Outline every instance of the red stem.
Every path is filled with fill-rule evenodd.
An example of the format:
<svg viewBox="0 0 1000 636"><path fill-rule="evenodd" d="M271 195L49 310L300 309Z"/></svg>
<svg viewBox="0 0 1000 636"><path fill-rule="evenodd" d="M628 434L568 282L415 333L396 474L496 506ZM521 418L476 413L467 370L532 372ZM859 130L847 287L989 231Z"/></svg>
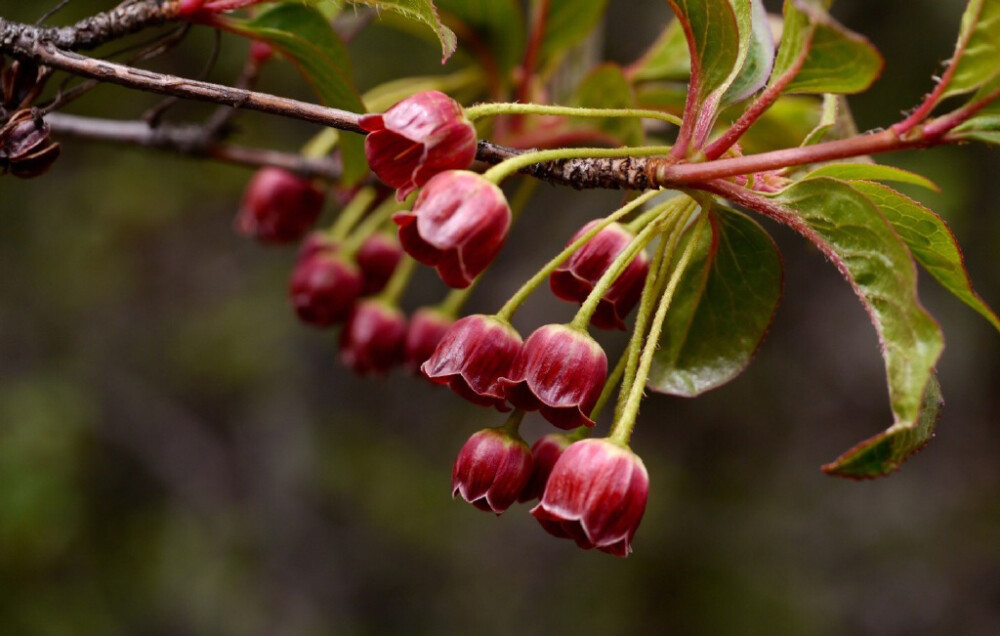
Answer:
<svg viewBox="0 0 1000 636"><path fill-rule="evenodd" d="M532 30L521 65L521 75L516 94L516 100L525 103L531 101L531 83L537 63L539 52L544 35L550 6L550 0L540 0L534 16ZM511 120L511 127L515 132L520 131L523 125L524 115L512 115Z"/></svg>

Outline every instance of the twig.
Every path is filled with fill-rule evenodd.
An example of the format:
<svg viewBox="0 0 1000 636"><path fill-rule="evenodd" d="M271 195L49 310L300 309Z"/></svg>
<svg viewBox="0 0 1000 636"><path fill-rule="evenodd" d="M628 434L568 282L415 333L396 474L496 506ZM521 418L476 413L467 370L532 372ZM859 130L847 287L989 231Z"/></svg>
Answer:
<svg viewBox="0 0 1000 636"><path fill-rule="evenodd" d="M275 166L286 169L307 177L321 178L333 181L339 179L341 174L340 167L331 159L312 159L296 154L271 150L219 144L206 137L204 126L190 124L186 125L166 124L153 128L141 121L123 121L93 118L57 113L46 116L46 121L56 135L118 143L172 152L193 158L210 159L251 167Z"/></svg>

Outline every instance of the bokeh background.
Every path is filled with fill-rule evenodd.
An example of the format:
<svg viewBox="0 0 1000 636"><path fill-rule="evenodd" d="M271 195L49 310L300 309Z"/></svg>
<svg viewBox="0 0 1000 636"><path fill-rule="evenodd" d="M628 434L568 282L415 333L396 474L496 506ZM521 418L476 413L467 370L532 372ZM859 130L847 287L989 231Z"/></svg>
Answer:
<svg viewBox="0 0 1000 636"><path fill-rule="evenodd" d="M891 422L876 335L849 288L819 253L789 231L766 221L786 260L785 297L754 365L736 381L694 401L654 395L645 401L634 443L652 473L649 508L628 560L580 550L541 531L522 505L495 519L449 497L450 466L468 434L503 419L398 371L383 379L358 379L337 363L336 334L313 331L295 321L285 295L293 250L262 247L235 236L230 225L248 171L141 150L68 140L57 168L41 180L0 182L0 634L296 635L469 634L999 634L1000 625L1000 336L981 318L922 275L922 299L944 328L948 345L938 368L947 402L934 442L890 478L858 484L824 476L817 467ZM919 99L951 49L963 3L926 0L838 0L834 15L872 39L888 60L885 74L869 93L850 100L862 130L886 125ZM922 172L941 184L943 193L912 192L946 218L963 244L971 276L987 302L1000 306L998 152L972 146L885 157L885 161ZM583 222L614 207L619 196L544 186L469 309L492 311ZM351 44L362 89L408 73L440 70L434 45L376 23ZM606 57L627 63L652 41L670 16L663 0L611 0L602 46ZM238 141L295 150L314 131L308 125L245 113ZM133 119L158 98L103 86L73 105L70 112ZM196 30L181 47L148 66L192 76L203 66L213 38ZM540 293L515 320L522 331L570 317L572 309ZM287 66L266 70L261 89L306 98L309 93ZM238 70L245 45L227 38L212 78L224 82ZM32 22L50 4L0 0L2 16ZM112 5L110 1L75 0L53 22L66 23ZM445 289L425 271L406 303L434 302ZM207 107L185 105L169 112L173 120L204 117ZM538 417L528 417L528 434L546 431ZM622 340L605 340L616 353Z"/></svg>

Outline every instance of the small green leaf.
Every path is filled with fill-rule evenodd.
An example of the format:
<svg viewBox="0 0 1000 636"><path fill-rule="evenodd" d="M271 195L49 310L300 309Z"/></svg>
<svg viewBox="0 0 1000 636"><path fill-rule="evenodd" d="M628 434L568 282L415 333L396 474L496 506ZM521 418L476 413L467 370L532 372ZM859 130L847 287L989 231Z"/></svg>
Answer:
<svg viewBox="0 0 1000 636"><path fill-rule="evenodd" d="M932 373L926 387L917 420L911 425L897 424L877 435L856 445L832 462L821 467L827 474L855 479L869 479L883 476L897 470L904 461L920 450L931 440L944 403L937 378Z"/></svg>
<svg viewBox="0 0 1000 636"><path fill-rule="evenodd" d="M752 154L798 146L818 124L820 111L819 102L814 96L796 96L782 96L763 113L743 136L739 142L744 154Z"/></svg>
<svg viewBox="0 0 1000 636"><path fill-rule="evenodd" d="M540 60L544 63L560 59L568 49L584 40L599 23L604 14L608 0L550 0L539 54Z"/></svg>
<svg viewBox="0 0 1000 636"><path fill-rule="evenodd" d="M936 192L940 191L939 187L932 181L921 175L895 167L878 164L856 163L835 163L823 166L808 173L805 178L822 177L828 177L843 180L885 181L904 183L920 186Z"/></svg>
<svg viewBox="0 0 1000 636"><path fill-rule="evenodd" d="M838 96L827 92L823 97L819 121L815 128L810 132L802 142L800 146L806 146L815 144L823 141L831 130L836 125L840 109Z"/></svg>
<svg viewBox="0 0 1000 636"><path fill-rule="evenodd" d="M442 15L442 19L448 24L455 20L466 27L459 32L467 32L480 39L494 56L500 69L505 72L516 66L522 57L525 43L524 18L520 4L517 0L437 0L436 4Z"/></svg>
<svg viewBox="0 0 1000 636"><path fill-rule="evenodd" d="M923 402L932 371L943 348L943 339L937 324L923 309L917 297L916 272L910 253L893 228L871 201L848 183L820 176L797 182L771 198L780 206L780 218L811 240L835 263L852 285L868 311L879 335L888 378L890 403L896 421L890 431L917 427L923 414ZM878 474L890 471L902 459L888 455Z"/></svg>
<svg viewBox="0 0 1000 636"><path fill-rule="evenodd" d="M353 4L359 4L369 6L380 12L389 12L394 13L406 19L420 23L428 27L434 32L442 47L442 63L446 62L457 49L457 39L455 33L448 28L442 23L435 6L433 0L351 0Z"/></svg>
<svg viewBox="0 0 1000 636"><path fill-rule="evenodd" d="M881 211L910 249L917 262L922 266L940 283L957 297L988 320L996 329L1000 330L1000 319L973 289L958 243L947 224L936 214L916 201L884 185L862 181L854 181L853 187L870 199Z"/></svg>
<svg viewBox="0 0 1000 636"><path fill-rule="evenodd" d="M591 108L620 108L625 109L636 108L635 99L632 88L620 67L612 63L605 63L593 69L578 86L572 101L572 105ZM636 118L615 118L593 119L582 119L579 125L584 126L595 127L612 135L624 145L637 146L642 144L644 137L641 122Z"/></svg>
<svg viewBox="0 0 1000 636"><path fill-rule="evenodd" d="M970 0L963 15L959 36L952 62L955 65L951 81L944 93L944 97L965 93L980 87L1000 74L1000 3L995 0Z"/></svg>
<svg viewBox="0 0 1000 636"><path fill-rule="evenodd" d="M685 81L690 77L691 63L689 50L683 29L679 20L673 19L644 55L626 70L626 74L634 81L651 81L662 80Z"/></svg>
<svg viewBox="0 0 1000 636"><path fill-rule="evenodd" d="M314 8L300 4L280 4L247 21L232 20L233 28L253 38L269 43L295 64L324 104L358 113L365 112L365 107L355 88L346 47L333 30L329 22ZM368 170L363 147L363 138L354 134L341 134L339 143L344 165L344 180L349 184L358 181Z"/></svg>
<svg viewBox="0 0 1000 636"><path fill-rule="evenodd" d="M701 233L701 241L680 282L668 312L647 385L651 390L680 396L693 397L730 381L746 368L769 326L781 295L783 272L780 256L772 239L757 223L742 213L722 208L710 211L711 233Z"/></svg>
<svg viewBox="0 0 1000 636"><path fill-rule="evenodd" d="M782 92L789 94L802 93L818 94L823 93L850 94L866 90L881 74L885 62L875 47L865 38L843 27L818 6L805 0L786 0L784 6L784 31L770 81L772 85L785 80L788 73L794 76ZM795 69L801 60L801 67Z"/></svg>
<svg viewBox="0 0 1000 636"><path fill-rule="evenodd" d="M744 19L740 24L741 31L749 29L749 36L746 40L747 48L741 69L726 92L723 102L729 104L740 101L750 96L766 84L774 64L775 48L766 11L760 0L750 0L751 10L748 23Z"/></svg>

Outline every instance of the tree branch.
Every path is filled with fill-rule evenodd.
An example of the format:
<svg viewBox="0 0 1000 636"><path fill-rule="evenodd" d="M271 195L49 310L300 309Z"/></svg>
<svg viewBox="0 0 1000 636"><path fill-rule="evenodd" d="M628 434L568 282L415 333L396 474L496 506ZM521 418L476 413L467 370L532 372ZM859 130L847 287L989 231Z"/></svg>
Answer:
<svg viewBox="0 0 1000 636"><path fill-rule="evenodd" d="M154 128L141 121L118 121L55 113L46 116L46 121L56 135L118 143L173 152L192 158L211 159L251 167L273 166L283 168L306 177L321 178L333 181L341 178L340 166L332 159L313 159L294 153L216 143L203 126L166 124Z"/></svg>

